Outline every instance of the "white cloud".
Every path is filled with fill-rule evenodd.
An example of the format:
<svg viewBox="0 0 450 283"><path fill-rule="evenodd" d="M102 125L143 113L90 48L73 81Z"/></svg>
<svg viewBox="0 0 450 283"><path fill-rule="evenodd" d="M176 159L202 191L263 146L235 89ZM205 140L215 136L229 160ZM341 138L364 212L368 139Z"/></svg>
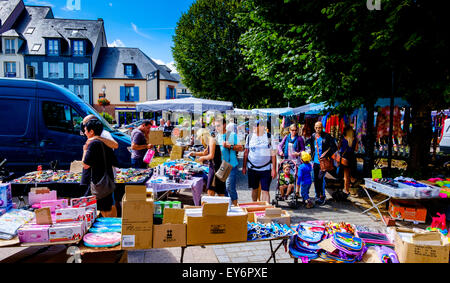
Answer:
<svg viewBox="0 0 450 283"><path fill-rule="evenodd" d="M178 73L177 69L176 71L175 63L174 61L168 62L170 63L166 63L162 60L153 58L151 59L156 62L159 65L165 65L170 69L173 71L170 73Z"/></svg>
<svg viewBox="0 0 450 283"><path fill-rule="evenodd" d="M108 47L125 47L125 44L119 39L114 40L111 44L110 42L108 45Z"/></svg>
<svg viewBox="0 0 450 283"><path fill-rule="evenodd" d="M133 23L131 23L131 25L136 34L137 34L148 39L150 39L152 38L148 35L139 31L138 27Z"/></svg>
<svg viewBox="0 0 450 283"><path fill-rule="evenodd" d="M113 6L112 2L109 2L108 4L111 8Z"/></svg>
<svg viewBox="0 0 450 283"><path fill-rule="evenodd" d="M70 11L77 10L81 10L81 0L67 0L66 4L65 9ZM63 9L64 11L64 8Z"/></svg>

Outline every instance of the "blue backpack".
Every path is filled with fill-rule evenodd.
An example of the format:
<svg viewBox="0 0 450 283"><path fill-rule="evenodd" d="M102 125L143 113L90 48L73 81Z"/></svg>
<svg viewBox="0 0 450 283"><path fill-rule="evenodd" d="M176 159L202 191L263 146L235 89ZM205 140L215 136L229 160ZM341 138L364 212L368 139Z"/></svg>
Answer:
<svg viewBox="0 0 450 283"><path fill-rule="evenodd" d="M318 258L318 252L320 251L320 247L318 245L321 241L327 237L327 234L324 226L308 223L301 223L296 227L297 235L291 237L290 242L289 249L292 256L301 259L303 263L307 263L312 259Z"/></svg>

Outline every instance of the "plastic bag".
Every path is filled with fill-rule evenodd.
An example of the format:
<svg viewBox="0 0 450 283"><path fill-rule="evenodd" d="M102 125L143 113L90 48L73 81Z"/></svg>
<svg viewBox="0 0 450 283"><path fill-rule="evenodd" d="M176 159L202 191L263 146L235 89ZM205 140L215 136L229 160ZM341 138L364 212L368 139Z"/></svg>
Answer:
<svg viewBox="0 0 450 283"><path fill-rule="evenodd" d="M154 150L150 149L149 148L146 153L143 160L145 163L150 164L154 156L155 152Z"/></svg>

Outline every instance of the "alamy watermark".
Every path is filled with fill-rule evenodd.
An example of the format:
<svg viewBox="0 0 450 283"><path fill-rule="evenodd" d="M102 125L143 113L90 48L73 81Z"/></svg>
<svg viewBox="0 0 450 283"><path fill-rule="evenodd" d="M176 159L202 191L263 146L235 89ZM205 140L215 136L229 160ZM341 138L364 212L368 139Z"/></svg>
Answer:
<svg viewBox="0 0 450 283"><path fill-rule="evenodd" d="M369 11L370 10L381 10L381 0L367 0L366 5Z"/></svg>

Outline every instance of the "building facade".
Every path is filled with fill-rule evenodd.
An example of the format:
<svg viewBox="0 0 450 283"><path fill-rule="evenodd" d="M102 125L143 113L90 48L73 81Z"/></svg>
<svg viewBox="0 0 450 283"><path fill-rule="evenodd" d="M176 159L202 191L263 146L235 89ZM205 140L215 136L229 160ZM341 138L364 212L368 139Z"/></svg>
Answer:
<svg viewBox="0 0 450 283"><path fill-rule="evenodd" d="M152 100L163 99L176 96L176 86L179 82L170 74L170 70L165 66L158 65L150 58L138 48L112 47L102 47L100 51L98 62L93 74L93 88L94 108L99 112L108 112L119 125L128 124L146 117L146 113L140 113L136 111L136 104L138 103ZM109 105L105 106L99 104L98 98L105 98L109 101Z"/></svg>
<svg viewBox="0 0 450 283"><path fill-rule="evenodd" d="M88 103L93 104L92 89L92 72L95 67L101 47L107 46L106 36L102 19L92 20L58 19L54 17L50 6L30 6L24 5L22 0L15 0L11 2L0 1L0 18L6 18L8 12L12 13L8 18L8 27L0 26L5 31L1 34L2 42L2 53L0 57L0 74L6 77L14 77L45 80L66 87ZM14 1L16 8L9 7Z"/></svg>

